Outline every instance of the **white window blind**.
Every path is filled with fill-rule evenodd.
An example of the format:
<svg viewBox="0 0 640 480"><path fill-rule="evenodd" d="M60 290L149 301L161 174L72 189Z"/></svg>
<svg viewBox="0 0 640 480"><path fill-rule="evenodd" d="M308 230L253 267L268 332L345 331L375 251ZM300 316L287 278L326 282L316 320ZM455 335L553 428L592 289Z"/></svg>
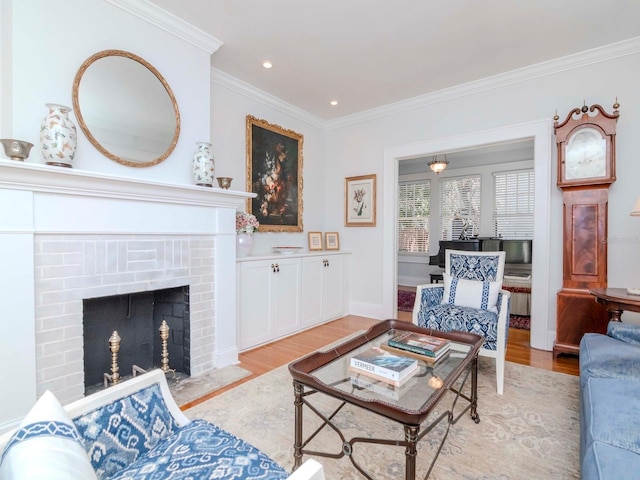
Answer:
<svg viewBox="0 0 640 480"><path fill-rule="evenodd" d="M480 223L481 195L481 180L480 175L472 175L468 176L443 179L441 185L441 240L457 240L461 238L469 238L479 233Z"/></svg>
<svg viewBox="0 0 640 480"><path fill-rule="evenodd" d="M495 185L494 222L495 235L511 239L533 239L534 189L534 173L532 169L528 170L505 172L499 172L494 174Z"/></svg>
<svg viewBox="0 0 640 480"><path fill-rule="evenodd" d="M399 252L422 253L429 251L429 223L430 201L430 182L427 180L416 182L402 182L399 187L398 245Z"/></svg>

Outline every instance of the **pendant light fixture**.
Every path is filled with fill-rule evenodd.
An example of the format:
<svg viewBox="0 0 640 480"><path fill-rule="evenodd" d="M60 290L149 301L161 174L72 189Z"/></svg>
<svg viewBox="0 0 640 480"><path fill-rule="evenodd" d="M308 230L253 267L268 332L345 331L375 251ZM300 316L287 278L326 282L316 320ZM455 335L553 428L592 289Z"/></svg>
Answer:
<svg viewBox="0 0 640 480"><path fill-rule="evenodd" d="M438 155L434 155L433 160L429 162L428 163L429 168L434 172L438 174L445 170L447 166L449 163L447 159L446 158L446 154L442 154L443 159L438 160Z"/></svg>

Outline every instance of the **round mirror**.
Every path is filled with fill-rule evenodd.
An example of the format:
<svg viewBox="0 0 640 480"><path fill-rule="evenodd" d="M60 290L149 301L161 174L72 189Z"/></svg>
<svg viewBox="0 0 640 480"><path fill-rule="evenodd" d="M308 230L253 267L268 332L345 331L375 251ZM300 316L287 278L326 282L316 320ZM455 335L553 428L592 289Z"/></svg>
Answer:
<svg viewBox="0 0 640 480"><path fill-rule="evenodd" d="M80 127L91 143L103 154L118 163L133 167L145 167L157 164L167 158L176 146L180 130L180 115L174 94L162 75L150 64L140 57L128 52L119 50L106 50L97 53L87 59L78 70L73 83L73 108Z"/></svg>

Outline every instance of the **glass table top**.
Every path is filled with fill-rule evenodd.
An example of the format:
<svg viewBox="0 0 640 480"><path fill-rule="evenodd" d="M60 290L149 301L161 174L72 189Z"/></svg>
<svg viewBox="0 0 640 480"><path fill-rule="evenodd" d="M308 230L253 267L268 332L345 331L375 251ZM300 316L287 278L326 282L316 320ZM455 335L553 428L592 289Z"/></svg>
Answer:
<svg viewBox="0 0 640 480"><path fill-rule="evenodd" d="M449 355L434 364L418 359L418 371L399 387L394 386L387 382L372 378L350 367L352 357L372 347L379 347L401 330L392 328L373 338L365 343L325 364L309 372L309 375L319 382L336 391L366 401L376 401L386 403L406 411L423 411L433 399L434 395L449 387L454 380L458 378L459 373L452 375L463 363L468 364L469 352L474 348L474 344L451 340ZM412 358L416 358L408 354Z"/></svg>

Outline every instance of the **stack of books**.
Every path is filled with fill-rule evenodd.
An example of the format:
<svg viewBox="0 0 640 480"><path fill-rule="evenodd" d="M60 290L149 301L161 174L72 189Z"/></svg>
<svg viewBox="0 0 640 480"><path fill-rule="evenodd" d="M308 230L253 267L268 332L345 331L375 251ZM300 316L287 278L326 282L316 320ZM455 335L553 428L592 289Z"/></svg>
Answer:
<svg viewBox="0 0 640 480"><path fill-rule="evenodd" d="M400 400L401 396L417 381L415 376L410 377L410 381L406 381L402 386L397 387L387 382L374 379L364 374L352 372L350 376L351 385L357 390L366 390L393 400Z"/></svg>
<svg viewBox="0 0 640 480"><path fill-rule="evenodd" d="M370 378L385 382L396 387L400 387L405 383L419 371L419 366L417 360L406 356L394 355L386 351L376 347L371 347L365 351L351 357L350 362L350 369L352 373L361 374Z"/></svg>
<svg viewBox="0 0 640 480"><path fill-rule="evenodd" d="M399 331L385 344L381 345L381 348L394 354L398 354L420 359L430 364L434 364L448 357L450 349L450 342L449 340L415 332Z"/></svg>

